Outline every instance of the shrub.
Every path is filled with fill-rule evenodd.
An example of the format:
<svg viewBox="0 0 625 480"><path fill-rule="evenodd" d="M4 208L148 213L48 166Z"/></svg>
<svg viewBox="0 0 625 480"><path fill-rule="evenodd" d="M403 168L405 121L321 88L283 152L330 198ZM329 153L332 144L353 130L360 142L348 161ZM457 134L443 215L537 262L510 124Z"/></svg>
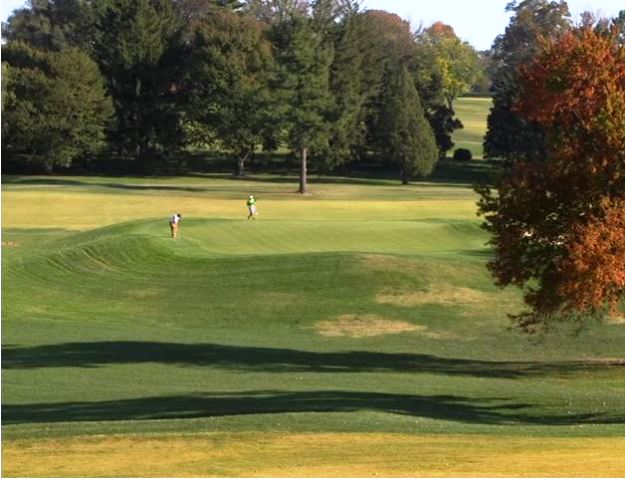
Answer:
<svg viewBox="0 0 625 480"><path fill-rule="evenodd" d="M465 148L459 148L454 151L453 158L454 160L463 161L471 161L472 159L472 152L469 150Z"/></svg>

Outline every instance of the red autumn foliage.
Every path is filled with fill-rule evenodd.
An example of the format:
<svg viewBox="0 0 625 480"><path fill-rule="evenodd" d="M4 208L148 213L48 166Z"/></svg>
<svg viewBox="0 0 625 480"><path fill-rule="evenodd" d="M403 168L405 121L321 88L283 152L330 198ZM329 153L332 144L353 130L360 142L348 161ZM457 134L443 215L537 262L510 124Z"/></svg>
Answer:
<svg viewBox="0 0 625 480"><path fill-rule="evenodd" d="M431 35L435 37L440 37L457 38L454 29L449 25L442 23L444 22L437 21L430 26L426 31Z"/></svg>
<svg viewBox="0 0 625 480"><path fill-rule="evenodd" d="M547 135L548 155L541 163L518 162L502 180L497 197L486 190L481 192L480 211L486 217L486 226L493 234L491 242L495 248L495 259L488 265L499 285L513 284L526 288L525 301L533 310L518 317L519 325L530 331L546 324L549 318L565 313L599 314L607 305L614 310L625 293L625 48L617 40L617 32L600 33L587 26L564 34L561 38L544 44L543 49L533 63L521 70L522 92L515 108L522 117L541 126Z"/></svg>

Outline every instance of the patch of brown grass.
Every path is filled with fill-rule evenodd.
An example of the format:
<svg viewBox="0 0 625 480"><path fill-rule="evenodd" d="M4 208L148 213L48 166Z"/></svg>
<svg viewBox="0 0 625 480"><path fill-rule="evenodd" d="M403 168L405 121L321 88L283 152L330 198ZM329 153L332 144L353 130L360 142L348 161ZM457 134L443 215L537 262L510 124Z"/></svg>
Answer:
<svg viewBox="0 0 625 480"><path fill-rule="evenodd" d="M337 337L346 336L354 338L368 337L386 335L425 330L426 326L417 325L403 321L389 319L375 315L367 314L361 315L351 314L340 315L337 320L320 321L316 323L317 330L321 335L331 337Z"/></svg>
<svg viewBox="0 0 625 480"><path fill-rule="evenodd" d="M376 295L376 302L383 304L388 304L403 307L418 306L426 304L455 305L479 305L488 302L489 296L483 292L475 289L464 287L458 287L448 284L437 284L431 286L429 290L425 291L411 291L393 292L385 291Z"/></svg>
<svg viewBox="0 0 625 480"><path fill-rule="evenodd" d="M428 304L448 306L458 306L462 308L462 316L472 317L485 310L509 313L515 313L523 307L521 296L511 288L505 291L487 292L472 288L454 285L446 279L453 279L461 283L480 274L480 270L475 267L447 262L427 261L389 255L372 254L360 256L360 262L363 268L377 273L392 272L400 272L431 282L426 290L412 290L408 291L401 289L387 288L378 293L375 298L377 303L402 307L417 307Z"/></svg>
<svg viewBox="0 0 625 480"><path fill-rule="evenodd" d="M91 437L9 441L3 442L3 475L9 477L554 477L620 477L625 471L625 456L614 454L625 449L625 438L556 438L484 435L424 435L335 433L285 434L258 432L216 433L196 435L146 435Z"/></svg>
<svg viewBox="0 0 625 480"><path fill-rule="evenodd" d="M335 320L321 321L316 323L316 328L319 334L329 337L340 337L345 336L354 338L371 337L376 336L397 334L407 332L416 333L420 336L436 340L456 339L457 337L449 332L441 331L434 331L430 330L425 326L398 320L389 319L375 315L364 314L366 315L346 314L340 316Z"/></svg>
<svg viewBox="0 0 625 480"><path fill-rule="evenodd" d="M1 243L1 246L4 247L14 248L19 246L19 242L13 241L4 241L4 239Z"/></svg>
<svg viewBox="0 0 625 480"><path fill-rule="evenodd" d="M429 260L425 261L409 258L390 255L372 254L360 255L360 263L365 269L376 272L387 272L391 271L409 273L415 273L425 277L435 276L444 278L455 277L466 278L475 275L476 271L474 267L446 262Z"/></svg>

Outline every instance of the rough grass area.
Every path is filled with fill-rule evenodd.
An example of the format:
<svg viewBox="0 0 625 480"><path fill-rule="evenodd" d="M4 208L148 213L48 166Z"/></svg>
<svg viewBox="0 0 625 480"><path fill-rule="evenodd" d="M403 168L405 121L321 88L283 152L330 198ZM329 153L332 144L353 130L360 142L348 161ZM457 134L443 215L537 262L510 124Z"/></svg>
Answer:
<svg viewBox="0 0 625 480"><path fill-rule="evenodd" d="M2 406L3 472L5 476L533 476L622 475L625 470L617 453L625 437L625 324L618 318L590 325L577 336L573 325L563 323L542 337L526 337L510 327L507 315L522 308L519 291L495 288L484 265L491 255L475 214L475 195L468 186L424 183L403 187L392 182L354 181L343 184L317 179L309 196L295 195L295 185L280 177L254 177L243 181L199 176L178 178L16 177L5 179L2 195ZM176 211L183 212L180 240L170 240L167 218ZM245 201L250 191L258 197L259 221L247 221Z"/></svg>
<svg viewBox="0 0 625 480"><path fill-rule="evenodd" d="M142 436L75 437L64 439L12 443L4 447L4 475L9 476L40 477L195 477L424 477L620 477L625 470L625 457L615 453L625 449L625 439L580 438L526 438L499 436L452 435L448 436L381 434L263 434L258 432L235 434L212 434L188 436ZM606 451L614 452L608 459Z"/></svg>

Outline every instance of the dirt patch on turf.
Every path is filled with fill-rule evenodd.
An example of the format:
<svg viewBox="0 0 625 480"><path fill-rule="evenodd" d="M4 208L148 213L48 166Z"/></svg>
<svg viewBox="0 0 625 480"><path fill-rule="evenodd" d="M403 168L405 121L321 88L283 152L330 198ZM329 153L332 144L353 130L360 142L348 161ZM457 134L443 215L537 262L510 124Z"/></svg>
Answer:
<svg viewBox="0 0 625 480"><path fill-rule="evenodd" d="M19 243L15 241L4 241L4 239L1 243L1 245L2 247L13 248L19 247Z"/></svg>
<svg viewBox="0 0 625 480"><path fill-rule="evenodd" d="M316 329L321 335L329 337L340 337L345 336L357 338L396 334L407 332L422 331L426 330L426 326L412 324L404 321L388 319L380 316L367 314L363 315L351 314L340 315L337 320L321 321L316 323Z"/></svg>
<svg viewBox="0 0 625 480"><path fill-rule="evenodd" d="M388 291L384 291L376 295L376 300L378 303L404 307L418 306L426 304L455 305L481 305L489 301L489 296L483 292L471 288L463 287L458 287L446 284L432 285L428 291L407 291L400 292Z"/></svg>

